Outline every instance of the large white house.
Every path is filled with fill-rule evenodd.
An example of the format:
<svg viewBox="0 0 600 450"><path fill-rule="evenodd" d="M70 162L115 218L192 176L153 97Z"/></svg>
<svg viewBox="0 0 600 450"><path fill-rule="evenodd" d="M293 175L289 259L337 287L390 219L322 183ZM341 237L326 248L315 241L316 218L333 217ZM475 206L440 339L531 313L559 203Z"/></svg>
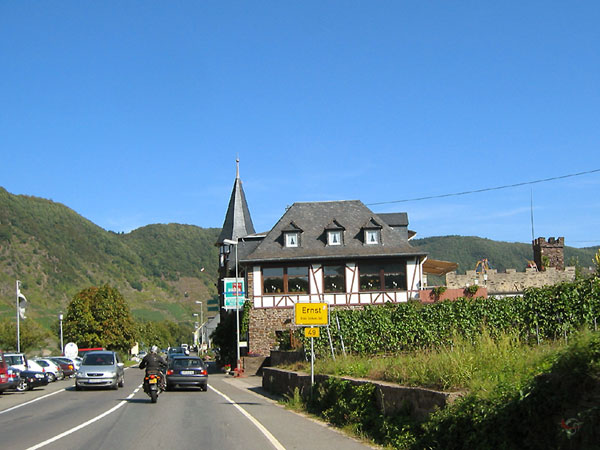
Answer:
<svg viewBox="0 0 600 450"><path fill-rule="evenodd" d="M217 243L221 250L221 278L235 276L234 248L223 241L237 241L238 275L246 280L247 296L253 306L250 315L248 338L248 352L266 356L277 343L277 333L293 327L293 305L299 302L325 302L334 307L355 307L402 302L417 298L423 283L423 264L426 259L425 253L412 247L409 242L408 218L406 213L375 214L359 200L315 202L298 202L289 207L271 230L265 233L255 233L239 176L239 166L223 229Z"/></svg>

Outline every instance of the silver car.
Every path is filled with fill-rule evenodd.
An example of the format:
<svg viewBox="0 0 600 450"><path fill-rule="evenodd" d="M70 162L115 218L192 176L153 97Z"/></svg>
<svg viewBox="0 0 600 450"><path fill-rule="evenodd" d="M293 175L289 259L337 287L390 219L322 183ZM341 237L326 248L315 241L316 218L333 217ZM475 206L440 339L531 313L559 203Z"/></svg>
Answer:
<svg viewBox="0 0 600 450"><path fill-rule="evenodd" d="M124 385L124 365L118 353L111 351L93 351L86 353L80 366L75 375L75 389L80 390L85 387L109 387L116 390Z"/></svg>

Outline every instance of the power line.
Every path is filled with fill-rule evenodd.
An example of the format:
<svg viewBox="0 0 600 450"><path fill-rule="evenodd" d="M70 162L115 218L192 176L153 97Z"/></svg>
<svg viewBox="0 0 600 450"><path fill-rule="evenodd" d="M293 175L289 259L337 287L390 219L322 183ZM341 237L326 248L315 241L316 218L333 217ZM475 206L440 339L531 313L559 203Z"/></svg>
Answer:
<svg viewBox="0 0 600 450"><path fill-rule="evenodd" d="M380 205L406 202L427 200L441 198L471 194L511 188L522 186L535 184L580 176L600 172L600 168L592 170L565 175L548 178L537 180L506 185L479 189L475 190L453 193L422 197L408 199L371 203L365 204L368 206Z"/></svg>

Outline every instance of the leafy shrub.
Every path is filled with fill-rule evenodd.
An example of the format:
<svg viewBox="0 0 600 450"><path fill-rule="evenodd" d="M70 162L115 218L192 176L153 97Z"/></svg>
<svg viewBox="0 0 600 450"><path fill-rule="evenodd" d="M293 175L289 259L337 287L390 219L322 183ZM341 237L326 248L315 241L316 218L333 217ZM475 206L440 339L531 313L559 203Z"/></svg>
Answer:
<svg viewBox="0 0 600 450"><path fill-rule="evenodd" d="M401 412L393 416L386 416L377 408L376 393L376 387L371 383L356 384L346 380L331 377L326 380L316 384L314 394L308 405L309 411L320 416L333 425L348 429L360 436L371 439L381 445L391 445L396 448L406 448L416 441L414 430L417 424L409 416L408 411Z"/></svg>

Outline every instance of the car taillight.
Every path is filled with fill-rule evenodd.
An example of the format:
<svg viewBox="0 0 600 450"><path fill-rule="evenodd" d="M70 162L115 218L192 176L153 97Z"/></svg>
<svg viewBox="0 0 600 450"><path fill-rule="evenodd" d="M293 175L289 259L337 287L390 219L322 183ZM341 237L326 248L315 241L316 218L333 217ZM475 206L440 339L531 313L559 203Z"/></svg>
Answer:
<svg viewBox="0 0 600 450"><path fill-rule="evenodd" d="M69 364L68 367L68 369L73 370L74 370L74 369L73 365Z"/></svg>
<svg viewBox="0 0 600 450"><path fill-rule="evenodd" d="M172 369L168 369L170 370L167 370L166 374L168 375L172 375L173 374L173 370Z"/></svg>
<svg viewBox="0 0 600 450"><path fill-rule="evenodd" d="M207 370L202 370L201 373L203 375L207 375Z"/></svg>

